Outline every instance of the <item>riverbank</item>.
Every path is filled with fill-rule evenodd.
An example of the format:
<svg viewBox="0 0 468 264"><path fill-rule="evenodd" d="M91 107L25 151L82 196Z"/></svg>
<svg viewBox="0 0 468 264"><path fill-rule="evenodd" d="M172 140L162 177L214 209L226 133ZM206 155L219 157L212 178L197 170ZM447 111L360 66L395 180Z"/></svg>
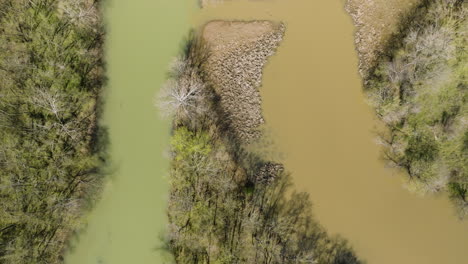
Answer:
<svg viewBox="0 0 468 264"><path fill-rule="evenodd" d="M379 158L379 148L374 141L377 122L371 108L366 104L357 67L358 63L353 40L354 29L350 16L345 12L343 1L322 1L294 0L294 4L287 0L275 1L257 1L237 0L206 7L193 14L192 25L199 26L213 20L225 19L232 20L275 20L283 22L287 28L284 38L275 55L269 58L264 70L260 91L266 130L270 138L265 149L266 154L271 153L275 162L282 163L291 174L292 180L297 190L308 192L313 203L314 216L330 234L340 234L346 238L362 259L369 263L390 264L403 262L420 264L456 263L467 257L466 249L468 226L457 219L447 198L430 196L422 198L403 189L400 174L386 168Z"/></svg>
<svg viewBox="0 0 468 264"><path fill-rule="evenodd" d="M274 53L284 33L284 25L267 21L242 22L238 21L216 21L207 23L201 31L202 35L195 35L189 41L184 53L178 58L165 90L161 96L160 106L173 117L173 133L171 141L171 185L168 211L169 221L168 248L174 255L176 261L182 263L218 262L227 263L239 262L244 263L295 263L299 261L325 263L361 263L343 238L330 237L312 216L310 199L306 193L295 193L287 199L286 193L289 189L291 179L282 164L273 162L247 150L247 145L262 136L258 130L261 123L251 120L262 120L260 100L258 92L264 65L268 57ZM254 97L244 100L245 92Z"/></svg>
<svg viewBox="0 0 468 264"><path fill-rule="evenodd" d="M399 32L402 18L409 14L422 0L347 0L345 9L350 15L356 28L355 35L355 44L359 59L359 72L365 79L369 71L374 67L380 57L386 52L385 47L388 41Z"/></svg>
<svg viewBox="0 0 468 264"><path fill-rule="evenodd" d="M234 132L236 137L243 142L249 142L261 137L259 128L264 122L261 106L261 98L259 92L263 74L263 68L267 61L268 57L272 56L283 38L285 28L283 24L264 21L243 22L239 21L212 21L204 26L202 36L204 42L210 51L203 70L208 82L212 85L216 92L220 97L220 106L226 113L230 129Z"/></svg>
<svg viewBox="0 0 468 264"><path fill-rule="evenodd" d="M382 155L389 166L401 169L406 175L406 188L420 194L432 194L442 192L450 197L455 206L460 217L465 217L468 213L468 163L467 148L468 128L467 123L468 113L466 100L467 96L465 80L467 75L466 65L467 61L466 38L468 6L462 1L419 1L417 5L408 4L408 12L393 12L393 20L399 22L387 27L399 30L388 34L386 38L381 37L375 48L370 48L368 43L361 41L366 39L370 40L376 36L372 24L362 25L373 9L359 9L352 11L353 1L349 1L348 8L357 26L356 44L360 59L360 68L368 101L386 128L380 135L379 143L383 149ZM378 8L386 9L386 4L370 1ZM386 20L380 19L376 24L384 24Z"/></svg>
<svg viewBox="0 0 468 264"><path fill-rule="evenodd" d="M69 240L81 225L81 220L99 193L102 183L102 167L106 157L106 134L104 129L98 125L102 106L102 87L105 81L103 55L104 31L98 2L82 1L60 1L44 0L39 2L21 1L2 1L0 21L0 99L0 194L2 201L0 216L0 262L12 264L35 263L62 263Z"/></svg>

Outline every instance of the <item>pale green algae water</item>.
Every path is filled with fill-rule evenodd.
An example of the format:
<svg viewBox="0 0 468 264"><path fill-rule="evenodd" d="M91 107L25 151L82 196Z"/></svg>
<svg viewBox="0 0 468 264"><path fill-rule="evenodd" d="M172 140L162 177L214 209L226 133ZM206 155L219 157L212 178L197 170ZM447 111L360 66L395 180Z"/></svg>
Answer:
<svg viewBox="0 0 468 264"><path fill-rule="evenodd" d="M188 19L190 10L197 7L185 0L108 0L104 8L107 27L106 54L109 80L106 90L103 124L109 128L111 166L115 171L109 178L101 199L88 217L88 226L77 238L71 251L66 258L66 264L93 264L97 263L126 264L134 263L138 264L163 263L161 251L156 250L167 223L165 211L168 191L168 181L167 177L168 161L163 155L169 141L169 122L161 120L154 105L154 97L166 78L167 67L172 58L179 52L183 40L190 28Z"/></svg>

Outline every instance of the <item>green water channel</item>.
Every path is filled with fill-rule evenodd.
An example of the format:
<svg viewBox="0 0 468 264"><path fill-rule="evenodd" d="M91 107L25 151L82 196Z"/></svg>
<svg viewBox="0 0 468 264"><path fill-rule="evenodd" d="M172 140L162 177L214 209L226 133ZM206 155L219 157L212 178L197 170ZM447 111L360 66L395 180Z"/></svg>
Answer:
<svg viewBox="0 0 468 264"><path fill-rule="evenodd" d="M276 55L272 57L266 68L261 90L265 117L280 151L285 155L285 165L293 174L294 181L299 190L310 192L316 217L332 234L341 234L348 239L359 255L370 263L459 263L466 258L467 224L456 219L448 201L440 198L415 196L402 188L400 176L393 177L378 159L380 149L372 141L375 121L370 109L364 102L360 80L357 74L357 60L352 39L353 28L349 16L344 12L343 1L334 0L230 1L223 5L209 7L196 13L196 0L108 0L106 15L108 32L107 55L109 84L107 88L104 122L110 132L112 167L115 171L108 182L102 198L88 218L89 226L77 239L76 246L67 257L66 264L163 264L161 252L156 250L167 222L165 212L168 190L167 168L168 159L163 156L169 141L169 122L160 120L154 104L154 97L164 81L167 67L172 57L178 53L182 41L191 25L201 25L213 19L247 20L270 19L286 22L287 28L286 35Z"/></svg>
<svg viewBox="0 0 468 264"><path fill-rule="evenodd" d="M196 6L184 0L109 0L104 8L107 30L106 52L108 76L109 80L105 94L105 108L102 122L109 129L110 139L111 175L107 183L101 199L87 218L87 228L78 236L66 258L66 264L95 264L163 263L160 251L156 250L160 240L159 236L165 228L167 223L165 211L166 207L168 188L167 174L168 160L163 154L167 147L169 136L169 121L161 120L154 105L155 95L166 78L167 67L170 61L180 50L181 44L190 27L187 14Z"/></svg>

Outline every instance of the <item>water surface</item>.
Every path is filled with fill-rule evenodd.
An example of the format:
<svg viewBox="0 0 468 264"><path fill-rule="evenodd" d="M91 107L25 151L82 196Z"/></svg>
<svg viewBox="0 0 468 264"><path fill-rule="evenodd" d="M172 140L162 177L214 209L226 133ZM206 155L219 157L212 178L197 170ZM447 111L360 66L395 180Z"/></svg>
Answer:
<svg viewBox="0 0 468 264"><path fill-rule="evenodd" d="M235 1L207 9L193 15L193 24L200 25L212 19L271 19L285 21L287 28L285 38L276 55L271 57L265 71L264 80L261 91L266 122L279 150L283 151L286 168L292 172L297 189L310 193L317 219L333 234L339 233L349 239L359 255L370 264L419 264L464 263L468 258L468 222L461 222L456 218L449 202L444 198L419 197L404 190L401 184L401 176L394 171L384 168L384 164L379 160L379 148L374 142L375 135L372 131L377 123L369 107L365 103L357 70L357 57L353 44L353 28L350 17L344 12L344 2L337 0L279 0L275 1Z"/></svg>
<svg viewBox="0 0 468 264"><path fill-rule="evenodd" d="M109 82L104 96L106 102L103 123L109 128L111 165L115 172L111 175L102 199L88 218L89 222L88 228L78 238L75 249L67 256L66 263L71 264L151 264L162 263L161 252L155 250L159 243L159 236L166 226L167 176L168 160L162 156L167 146L169 137L169 123L159 119L153 100L156 92L164 81L167 67L172 57L178 53L183 37L187 34L190 25L187 18L189 6L188 1L162 0L109 0L105 10L108 34L106 49Z"/></svg>

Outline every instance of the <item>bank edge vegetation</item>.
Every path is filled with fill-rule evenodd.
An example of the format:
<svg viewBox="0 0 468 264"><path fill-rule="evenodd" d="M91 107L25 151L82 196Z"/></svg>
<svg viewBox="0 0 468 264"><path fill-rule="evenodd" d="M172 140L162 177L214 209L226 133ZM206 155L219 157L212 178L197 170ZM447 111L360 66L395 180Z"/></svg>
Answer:
<svg viewBox="0 0 468 264"><path fill-rule="evenodd" d="M406 187L412 191L425 194L446 191L456 207L460 217L466 217L468 213L468 116L467 91L468 57L467 44L468 21L467 22L468 6L467 1L451 0L431 0L423 2L412 11L406 19L402 19L400 32L391 39L377 64L370 72L365 80L365 90L371 104L375 109L378 116L388 128L387 132L382 133L380 142L383 146L384 157L391 165L403 169L408 174Z"/></svg>
<svg viewBox="0 0 468 264"><path fill-rule="evenodd" d="M0 0L0 263L16 264L35 263L53 264L62 262L67 240L79 226L79 221L90 193L97 191L101 179L98 168L104 157L98 135L102 132L97 125L99 96L104 79L102 55L103 31L97 1L81 0Z"/></svg>
<svg viewBox="0 0 468 264"><path fill-rule="evenodd" d="M0 263L62 263L66 241L77 228L87 198L99 188L101 177L98 169L104 160L102 129L97 126L100 90L104 81L102 55L103 32L97 0L0 0ZM197 36L188 41L185 53L174 64L171 83L165 93L163 106L174 116L172 140L171 188L168 212L170 221L168 247L178 263L360 263L345 241L338 237L330 237L314 219L307 194L292 192L289 196L290 180L282 165L267 160L247 150L231 130L218 96L205 77L204 64L209 53ZM385 157L390 163L407 171L409 188L421 193L447 191L462 217L468 214L468 167L467 74L467 3L457 0L424 1L402 24L400 33L391 40L384 55L365 80L367 94L378 115L390 130L381 137Z"/></svg>
<svg viewBox="0 0 468 264"><path fill-rule="evenodd" d="M325 231L312 217L311 203L307 194L292 192L289 198L290 177L281 164L271 162L246 150L243 142L233 130L226 112L222 106L220 96L207 79L206 61L210 55L209 48L195 33L189 39L184 53L173 64L171 78L160 94L159 103L163 111L174 118L171 143L170 196L168 205L169 227L167 238L167 248L173 255L176 263L346 263L361 263L343 238L329 237Z"/></svg>

